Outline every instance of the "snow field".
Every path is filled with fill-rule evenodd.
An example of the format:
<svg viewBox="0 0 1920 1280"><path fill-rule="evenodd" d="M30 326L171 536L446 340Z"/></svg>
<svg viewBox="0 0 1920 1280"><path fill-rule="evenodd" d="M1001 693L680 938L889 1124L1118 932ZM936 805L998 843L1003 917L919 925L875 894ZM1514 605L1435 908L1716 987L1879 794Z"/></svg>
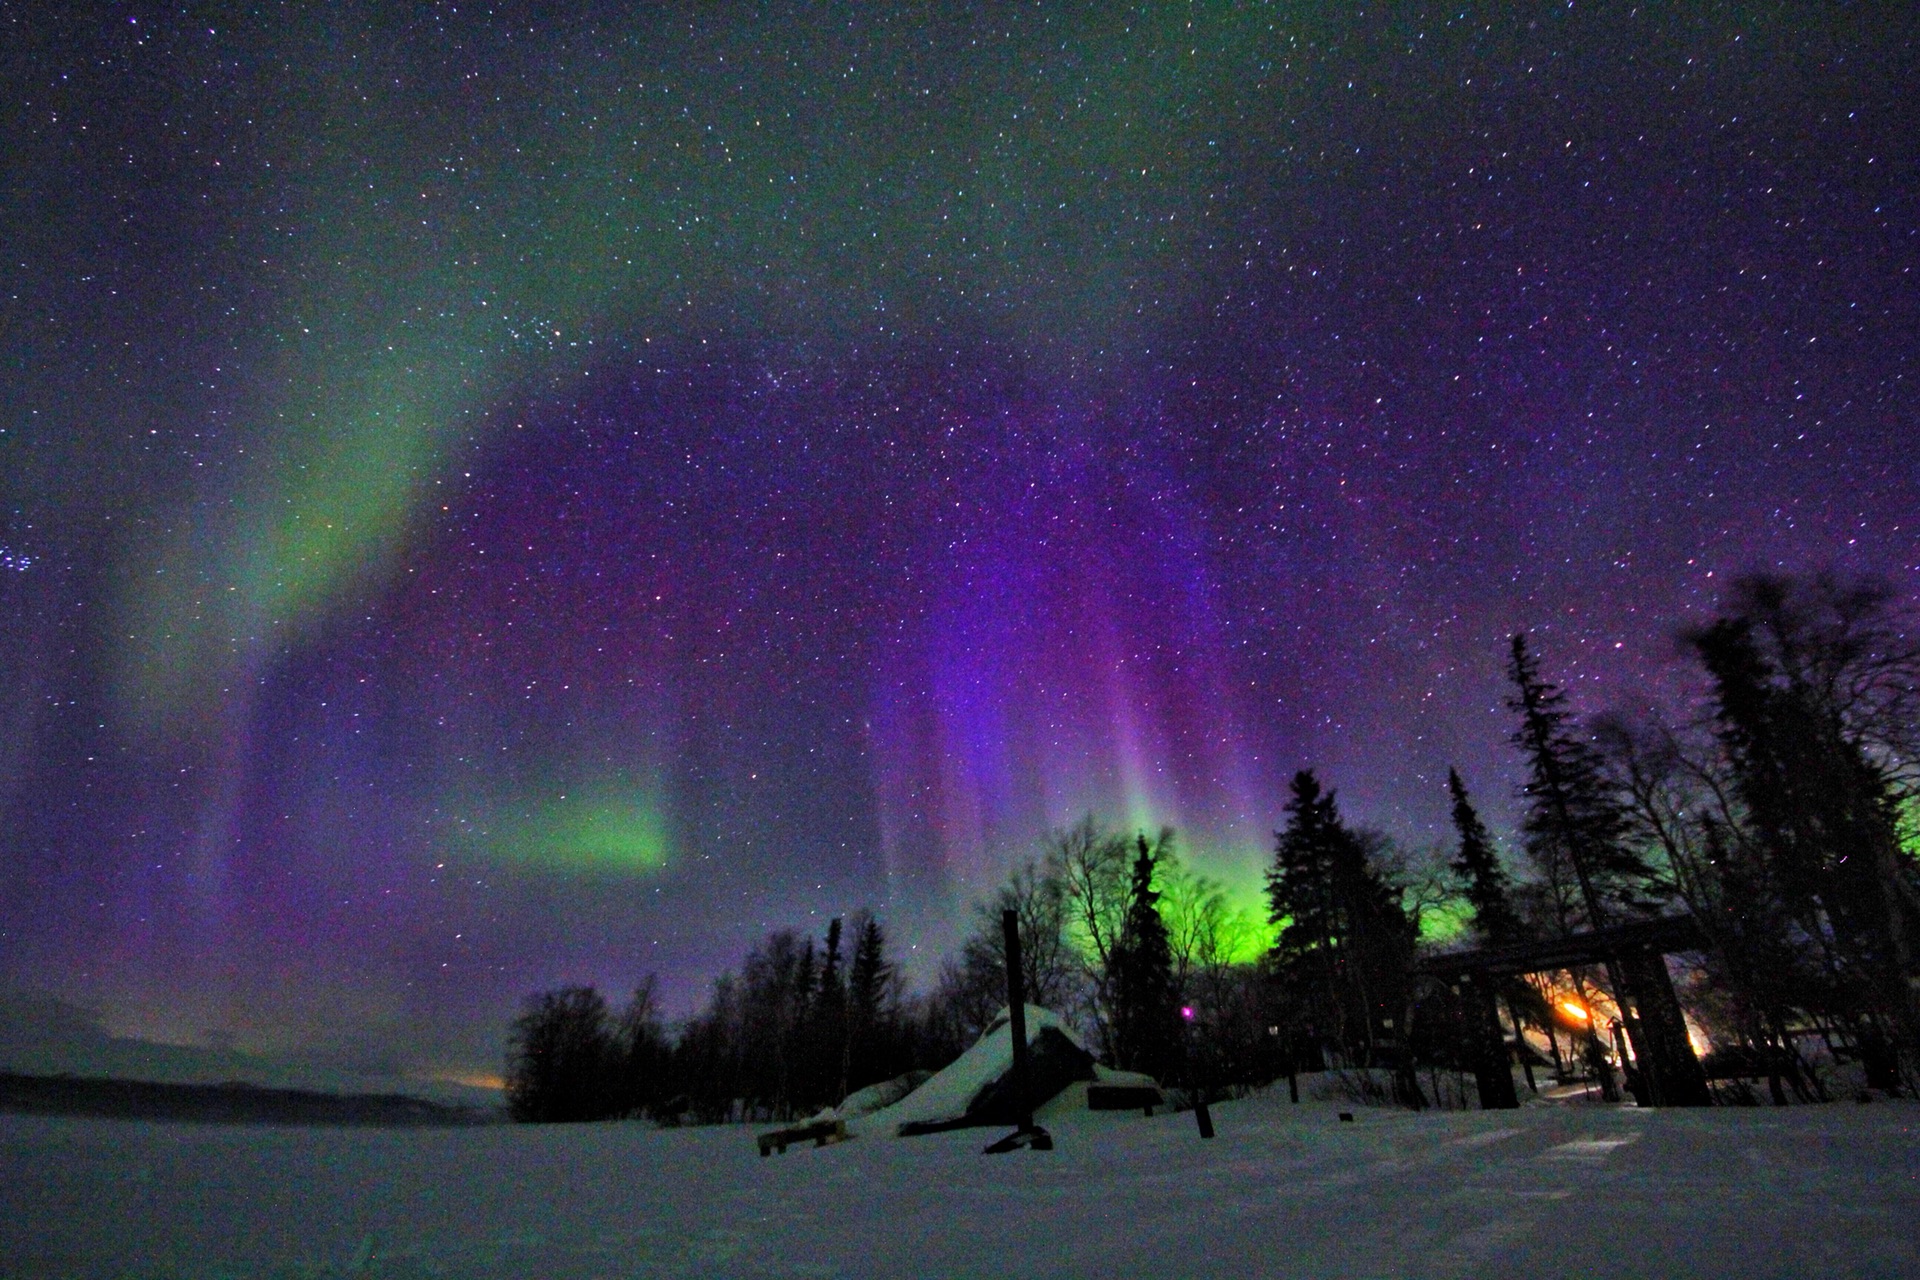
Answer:
<svg viewBox="0 0 1920 1280"><path fill-rule="evenodd" d="M1567 1105L1498 1113L1357 1112L1355 1123L1338 1123L1335 1104L1288 1105L1283 1096L1216 1104L1217 1140L1200 1142L1191 1115L1084 1114L1049 1120L1057 1150L981 1157L995 1131L963 1131L904 1140L875 1137L760 1159L748 1127L658 1131L636 1125L410 1130L232 1127L0 1116L0 1277L67 1280L241 1277L1145 1276L1290 1277L1920 1277L1920 1108L1909 1104L1655 1112Z"/></svg>

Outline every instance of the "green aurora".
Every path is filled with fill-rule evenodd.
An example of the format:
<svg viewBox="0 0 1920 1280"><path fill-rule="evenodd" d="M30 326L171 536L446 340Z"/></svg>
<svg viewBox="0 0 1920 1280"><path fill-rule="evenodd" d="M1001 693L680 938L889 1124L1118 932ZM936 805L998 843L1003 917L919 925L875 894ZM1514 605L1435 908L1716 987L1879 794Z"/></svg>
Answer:
<svg viewBox="0 0 1920 1280"><path fill-rule="evenodd" d="M250 193L283 205L265 237L241 250L275 288L252 357L278 370L241 422L251 458L171 513L125 598L123 701L151 729L212 705L267 652L298 639L390 568L406 533L461 481L459 462L498 431L519 397L561 392L590 378L612 332L639 347L698 318L714 333L735 329L872 344L963 320L1045 348L1064 335L1091 357L1180 302L1221 211L1202 197L1239 89L1305 78L1291 61L1313 38L1258 9L1187 4L1065 25L1031 19L958 55L928 46L917 23L876 24L863 48L799 47L772 21L720 30L635 18L625 30L580 29L569 55L505 96L482 80L456 101L418 92L430 51L366 21L330 15L280 38L286 76L264 75ZM1030 55L1067 41L1051 75Z"/></svg>

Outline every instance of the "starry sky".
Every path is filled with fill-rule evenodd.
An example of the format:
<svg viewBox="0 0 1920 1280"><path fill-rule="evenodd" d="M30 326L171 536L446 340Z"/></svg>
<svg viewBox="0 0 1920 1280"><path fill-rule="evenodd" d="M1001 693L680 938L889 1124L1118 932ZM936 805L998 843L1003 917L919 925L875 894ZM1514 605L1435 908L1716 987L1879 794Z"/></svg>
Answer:
<svg viewBox="0 0 1920 1280"><path fill-rule="evenodd" d="M1190 862L1253 903L1290 772L1315 766L1351 816L1416 847L1444 836L1450 763L1505 830L1518 777L1500 701L1503 638L1523 628L1584 709L1687 691L1671 635L1742 569L1839 567L1920 595L1920 22L1902 5L453 5L0 5L6 96L0 246L0 982L84 1003L118 1033L310 1055L372 1071L497 1064L504 1023L526 991L576 980L618 991L652 970L682 1012L766 930L873 906L924 984L977 896L1048 829L1090 812L1115 825L1176 825Z"/></svg>

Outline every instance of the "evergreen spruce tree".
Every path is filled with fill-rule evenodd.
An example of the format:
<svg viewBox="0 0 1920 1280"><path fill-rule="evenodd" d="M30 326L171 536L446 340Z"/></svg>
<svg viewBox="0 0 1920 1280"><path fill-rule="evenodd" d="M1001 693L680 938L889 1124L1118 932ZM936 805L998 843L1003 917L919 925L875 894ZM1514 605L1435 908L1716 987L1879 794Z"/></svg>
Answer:
<svg viewBox="0 0 1920 1280"><path fill-rule="evenodd" d="M1286 828L1277 834L1275 862L1267 878L1271 923L1280 927L1275 951L1286 963L1302 962L1331 946L1335 932L1330 887L1336 819L1332 795L1324 795L1313 772L1303 769L1292 778Z"/></svg>
<svg viewBox="0 0 1920 1280"><path fill-rule="evenodd" d="M1574 734L1563 690L1543 678L1522 634L1512 637L1509 676L1516 688L1507 705L1522 718L1512 740L1528 761L1528 779L1522 791L1528 804L1522 830L1525 850L1549 883L1568 882L1577 892L1555 904L1562 931L1581 925L1597 929L1646 910L1653 870L1625 845L1626 819L1606 780L1602 760L1592 745Z"/></svg>
<svg viewBox="0 0 1920 1280"><path fill-rule="evenodd" d="M894 978L893 965L887 960L885 933L878 919L864 912L856 921L854 946L847 984L847 1041L843 1056L845 1080L843 1093L889 1077L892 1060L888 1022L889 1004Z"/></svg>
<svg viewBox="0 0 1920 1280"><path fill-rule="evenodd" d="M1280 929L1271 958L1292 1053L1310 1063L1331 1046L1358 1063L1372 1063L1381 1033L1403 1016L1416 939L1413 923L1402 906L1399 892L1369 863L1364 843L1340 821L1333 792L1323 792L1311 770L1296 773L1286 811L1289 825L1278 835L1274 865L1267 878L1271 920Z"/></svg>
<svg viewBox="0 0 1920 1280"><path fill-rule="evenodd" d="M1448 785L1452 800L1451 819L1460 843L1450 864L1459 888L1474 913L1469 926L1485 940L1495 944L1517 941L1526 931L1511 901L1511 883L1485 826L1470 801L1465 787L1456 770L1449 768Z"/></svg>
<svg viewBox="0 0 1920 1280"><path fill-rule="evenodd" d="M823 997L839 996L844 998L844 982L841 972L841 947L843 930L841 917L834 917L829 924L825 939L824 956L821 972L820 990Z"/></svg>
<svg viewBox="0 0 1920 1280"><path fill-rule="evenodd" d="M842 961L842 919L836 917L829 921L816 992L813 999L806 1043L807 1070L811 1094L829 1104L837 1104L844 1096L845 1052L847 1039L846 1012L847 993Z"/></svg>
<svg viewBox="0 0 1920 1280"><path fill-rule="evenodd" d="M1628 819L1608 783L1599 751L1574 733L1563 690L1543 678L1522 634L1511 640L1509 675L1515 689L1507 704L1522 720L1512 739L1526 757L1529 775L1523 791L1528 807L1523 823L1523 844L1543 883L1554 888L1552 906L1560 931L1570 933L1582 925L1596 931L1646 909L1653 872L1625 843ZM1643 1068L1653 1062L1652 1048L1636 1011L1638 1001L1622 980L1620 964L1610 959L1605 966L1607 982ZM1641 1102L1660 1101L1658 1086L1643 1072L1639 1088ZM1604 1058L1595 1027L1588 1025L1588 1058L1598 1064ZM1602 1095L1610 1101L1617 1097L1612 1077L1602 1070Z"/></svg>
<svg viewBox="0 0 1920 1280"><path fill-rule="evenodd" d="M1277 834L1275 862L1267 877L1270 923L1279 927L1271 957L1291 1055L1310 1067L1319 1067L1325 1049L1345 1043L1344 1004L1337 996L1338 962L1335 953L1338 937L1331 890L1333 853L1337 822L1331 795L1325 795L1311 770L1301 770L1291 779L1286 828Z"/></svg>
<svg viewBox="0 0 1920 1280"><path fill-rule="evenodd" d="M1157 849L1143 833L1138 836L1121 939L1114 952L1115 1048L1120 1067L1171 1079L1179 1072L1182 1029L1169 937L1158 907L1160 893L1153 887L1157 866L1171 835L1163 832Z"/></svg>
<svg viewBox="0 0 1920 1280"><path fill-rule="evenodd" d="M799 954L794 970L791 990L792 1014L795 1025L803 1024L811 1015L816 991L816 979L817 965L815 947L812 938L808 936Z"/></svg>
<svg viewBox="0 0 1920 1280"><path fill-rule="evenodd" d="M1468 927L1486 943L1498 945L1522 941L1529 931L1512 903L1510 879L1493 844L1492 837L1475 810L1457 770L1449 768L1448 785L1452 800L1451 819L1460 843L1449 864L1457 886L1473 912ZM1517 976L1502 983L1500 995L1506 1006L1522 1055L1522 1062L1529 1088L1537 1092L1533 1069L1522 1033L1521 1008L1539 1004L1537 991Z"/></svg>
<svg viewBox="0 0 1920 1280"><path fill-rule="evenodd" d="M1341 944L1351 1052L1368 1065L1387 1065L1382 1041L1403 1045L1417 938L1416 924L1403 905L1401 889L1372 864L1364 837L1342 824L1334 813L1333 901L1345 934ZM1403 1051L1392 1064L1403 1069L1403 1100L1414 1106L1425 1105Z"/></svg>

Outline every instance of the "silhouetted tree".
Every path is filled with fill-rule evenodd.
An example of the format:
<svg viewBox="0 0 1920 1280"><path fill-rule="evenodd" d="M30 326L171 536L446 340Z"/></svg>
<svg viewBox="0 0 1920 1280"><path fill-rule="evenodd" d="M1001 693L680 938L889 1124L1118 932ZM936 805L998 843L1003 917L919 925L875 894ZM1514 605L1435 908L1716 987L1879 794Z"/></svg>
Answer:
<svg viewBox="0 0 1920 1280"><path fill-rule="evenodd" d="M1920 863L1901 847L1899 806L1911 793L1916 707L1920 707L1920 646L1890 616L1890 593L1881 585L1753 577L1736 584L1727 614L1687 636L1713 682L1715 722L1741 809L1739 829L1756 851L1763 882L1798 935L1806 938L1831 980L1834 1013L1847 1020L1873 1084L1898 1090L1903 1057L1910 1083L1920 1077Z"/></svg>
<svg viewBox="0 0 1920 1280"><path fill-rule="evenodd" d="M1222 884L1180 865L1170 847L1160 850L1155 869L1159 913L1166 926L1179 1005L1192 1007L1196 1016L1186 1029L1187 1071L1190 1078L1202 1072L1209 1088L1264 1084L1280 1073L1277 1038L1269 1035L1271 991L1264 969L1265 933L1263 915L1250 908L1234 906Z"/></svg>
<svg viewBox="0 0 1920 1280"><path fill-rule="evenodd" d="M1029 1003L1057 1010L1069 1006L1076 998L1076 986L1080 973L1067 932L1067 904L1063 884L1038 861L1029 861L1014 868L990 900L974 904L974 928L965 941L959 957L943 966L935 998L941 1007L940 1018L950 1023L967 1043L978 1037L1005 1005L1006 973L1001 917L1003 910L1015 909L1019 920L1024 988Z"/></svg>
<svg viewBox="0 0 1920 1280"><path fill-rule="evenodd" d="M1292 779L1287 828L1278 834L1274 864L1267 881L1271 920L1280 930L1271 958L1284 1020L1282 1026L1310 1061L1326 1047L1336 1048L1356 1064L1373 1065L1381 1039L1406 1013L1416 935L1400 901L1400 891L1370 864L1365 843L1340 820L1333 793L1323 792L1312 771L1302 770Z"/></svg>
<svg viewBox="0 0 1920 1280"><path fill-rule="evenodd" d="M506 1094L510 1113L516 1120L543 1123L588 1121L608 1118L621 1107L616 1086L620 1062L619 1045L606 1003L595 989L581 986L533 995L511 1029L506 1076Z"/></svg>
<svg viewBox="0 0 1920 1280"><path fill-rule="evenodd" d="M1713 741L1685 742L1667 725L1615 712L1596 721L1596 737L1628 819L1630 839L1660 851L1673 874L1675 889L1708 939L1703 1005L1694 1009L1723 1052L1738 1050L1766 1076L1775 1102L1784 1105L1788 1085L1803 1102L1821 1096L1824 1087L1800 1057L1792 1031L1803 1010L1828 1009L1833 1003L1816 949L1791 918L1764 854L1744 824L1732 775Z"/></svg>
<svg viewBox="0 0 1920 1280"><path fill-rule="evenodd" d="M846 1041L843 1053L843 1094L910 1069L910 1063L903 1063L896 1040L895 1000L897 992L896 968L887 956L885 933L880 921L864 911L856 919L854 951L848 976Z"/></svg>
<svg viewBox="0 0 1920 1280"><path fill-rule="evenodd" d="M1449 768L1448 785L1452 801L1451 819L1459 842L1450 864L1458 889L1473 911L1468 926L1490 943L1514 942L1524 935L1525 929L1513 905L1511 880L1501 862L1491 836L1470 801L1466 788L1456 770Z"/></svg>
<svg viewBox="0 0 1920 1280"><path fill-rule="evenodd" d="M1499 945L1521 941L1529 932L1513 902L1513 885L1487 829L1472 804L1456 769L1448 769L1452 824L1459 842L1448 865L1455 886L1472 911L1468 926L1485 943ZM1529 1087L1538 1090L1524 1039L1522 1010L1534 1011L1541 1003L1536 990L1523 979L1513 978L1501 983L1500 995L1515 1030ZM1473 1050L1452 1047L1447 1050L1459 1065L1471 1067ZM1456 1023L1472 1015L1449 1007L1443 1016ZM1436 1045L1447 1044L1447 1038L1436 1031L1428 1037Z"/></svg>
<svg viewBox="0 0 1920 1280"><path fill-rule="evenodd" d="M1131 872L1126 913L1120 935L1112 952L1111 975L1115 1056L1119 1067L1146 1072L1166 1080L1180 1076L1182 1028L1168 933L1159 908L1160 893L1153 887L1158 863L1171 843L1171 831L1163 831L1156 847L1140 833Z"/></svg>
<svg viewBox="0 0 1920 1280"><path fill-rule="evenodd" d="M1318 781L1310 771L1300 771L1292 779L1286 826L1277 836L1275 861L1266 878L1271 921L1279 930L1273 950L1273 964L1284 1007L1293 1015L1291 1029L1316 1067L1323 1040L1345 1041L1345 1013L1337 993L1338 968L1334 956L1339 934L1331 888L1335 815L1330 797L1323 796Z"/></svg>
<svg viewBox="0 0 1920 1280"><path fill-rule="evenodd" d="M1528 804L1523 823L1524 847L1549 895L1550 922L1565 934L1580 925L1598 930L1649 910L1663 896L1651 867L1628 844L1629 821L1593 741L1578 735L1562 689L1543 678L1522 634L1512 637L1508 674L1515 688L1507 704L1521 719L1512 739L1527 761L1529 777L1522 792ZM1640 994L1627 988L1618 961L1610 958L1604 966L1607 986L1643 1067L1657 1060L1639 1015ZM1588 1058L1597 1063L1603 1058L1597 1029L1588 1024ZM1656 1091L1644 1071L1636 1080L1642 1103L1656 1100ZM1603 1097L1614 1097L1613 1078L1602 1070ZM1585 980L1575 972L1576 986Z"/></svg>
<svg viewBox="0 0 1920 1280"><path fill-rule="evenodd" d="M848 1035L846 975L842 957L843 921L837 916L830 921L825 937L817 985L805 1025L803 1094L835 1103L844 1095L844 1073Z"/></svg>
<svg viewBox="0 0 1920 1280"><path fill-rule="evenodd" d="M616 1074L613 1087L615 1113L636 1116L657 1114L661 1105L670 1096L668 1088L671 1081L672 1049L659 1010L657 978L649 974L637 987L615 1030L612 1059Z"/></svg>
<svg viewBox="0 0 1920 1280"><path fill-rule="evenodd" d="M1508 674L1515 688L1507 703L1521 718L1512 740L1527 761L1528 776L1522 792L1527 804L1522 826L1524 849L1544 880L1559 890L1553 905L1557 927L1565 933L1580 925L1596 929L1647 909L1653 871L1624 841L1626 822L1593 744L1576 733L1563 690L1543 678L1522 634L1512 636Z"/></svg>
<svg viewBox="0 0 1920 1280"><path fill-rule="evenodd" d="M822 1101L807 1092L805 1048L815 992L816 962L813 940L789 929L778 930L749 952L742 970L740 1059L746 1103L750 1114L783 1120Z"/></svg>
<svg viewBox="0 0 1920 1280"><path fill-rule="evenodd" d="M1090 814L1072 827L1051 832L1044 841L1043 873L1060 885L1065 905L1065 931L1070 943L1067 954L1079 969L1079 1009L1096 1041L1111 1056L1115 1051L1115 954L1125 927L1129 908L1130 845L1124 835L1106 830Z"/></svg>
<svg viewBox="0 0 1920 1280"><path fill-rule="evenodd" d="M715 980L707 1007L685 1025L674 1049L675 1075L686 1092L680 1100L695 1119L710 1124L746 1117L739 1113L749 1106L750 1086L744 1066L746 1031L741 984L732 974L723 974Z"/></svg>

